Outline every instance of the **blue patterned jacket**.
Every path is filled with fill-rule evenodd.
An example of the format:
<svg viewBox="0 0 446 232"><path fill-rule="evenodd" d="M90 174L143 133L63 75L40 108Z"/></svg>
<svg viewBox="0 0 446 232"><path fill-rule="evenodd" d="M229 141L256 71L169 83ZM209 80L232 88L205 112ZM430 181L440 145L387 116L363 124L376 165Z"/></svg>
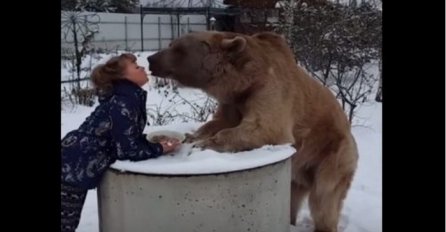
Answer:
<svg viewBox="0 0 446 232"><path fill-rule="evenodd" d="M99 105L78 129L70 132L62 139L61 146L62 150L61 165L61 175L62 183L70 184L77 187L89 189L97 187L102 176L105 171L111 164L117 160L124 160L139 161L157 157L163 154L163 149L160 143L148 143L143 132L147 121L146 108L146 102L147 92L132 82L126 80L122 80L114 84L112 94L99 98Z"/></svg>

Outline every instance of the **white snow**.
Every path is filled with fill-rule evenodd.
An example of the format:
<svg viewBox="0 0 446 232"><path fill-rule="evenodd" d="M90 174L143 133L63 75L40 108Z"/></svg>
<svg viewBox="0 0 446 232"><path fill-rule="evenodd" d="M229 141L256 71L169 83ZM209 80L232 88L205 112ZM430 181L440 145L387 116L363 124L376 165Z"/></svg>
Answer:
<svg viewBox="0 0 446 232"><path fill-rule="evenodd" d="M173 175L190 174L212 174L229 172L250 169L278 162L287 158L294 154L296 150L289 145L278 145L274 146L268 145L249 151L234 153L221 153L208 149L202 150L198 148L192 148L192 144L187 143L182 145L178 151L170 155L166 155L153 159L138 162L126 161L116 161L111 167L118 170L149 174ZM183 123L179 124L173 124L166 126L148 127L146 133L155 132L161 130L169 130L184 133L188 132L190 133L197 129L200 124L192 123Z"/></svg>
<svg viewBox="0 0 446 232"><path fill-rule="evenodd" d="M358 108L357 120L353 122L358 125L353 126L352 130L357 142L360 154L358 168L354 181L345 201L339 224L339 232L382 232L382 226L382 132L381 128L382 124L382 107L380 103L373 102ZM187 161L195 171L203 171L204 167L197 167L195 162L200 162L204 166L212 165L214 169L223 168L219 162L232 162L231 158L243 160L243 154L216 154L210 151L193 152L188 158L180 155L162 157L157 161L153 160L141 165L146 172L150 162L156 162L160 165L177 165L186 169ZM96 189L89 191L82 213L80 224L77 232L98 232L98 214ZM74 106L74 108L64 107L62 111L62 120L61 131L62 137L71 130L77 128L95 107ZM148 91L147 107L159 106L164 109L169 108L170 111L184 112L190 109L183 105L169 103L164 96L150 84L143 87ZM312 232L313 227L307 204L304 205L298 218L298 226L289 228L291 232ZM146 127L147 132L160 129L173 129L181 131L190 131L196 128L199 124L195 123L183 123L179 121L172 121L168 126L156 128L152 126ZM179 91L185 99L201 99L205 96L199 91L184 89ZM142 65L147 66L146 56L150 53L139 53L138 62ZM277 154L284 154L289 151L287 146L276 146ZM251 165L255 165L248 152L244 155ZM267 163L271 161L267 155L262 162L259 155L259 163ZM152 163L151 170L157 166ZM120 166L116 162L113 167ZM179 163L183 158L184 164ZM187 146L182 148L188 150Z"/></svg>

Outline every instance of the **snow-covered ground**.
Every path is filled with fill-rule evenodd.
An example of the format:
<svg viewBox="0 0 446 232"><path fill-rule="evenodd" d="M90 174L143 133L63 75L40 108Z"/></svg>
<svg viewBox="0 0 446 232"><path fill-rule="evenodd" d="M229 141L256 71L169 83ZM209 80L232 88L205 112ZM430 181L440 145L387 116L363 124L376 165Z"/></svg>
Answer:
<svg viewBox="0 0 446 232"><path fill-rule="evenodd" d="M381 131L382 119L381 115L383 106L379 103L372 102L363 105L358 110L354 126L352 130L358 144L360 155L358 170L350 191L345 202L341 217L340 226L340 231L349 232L382 232L382 136ZM187 99L191 103L202 104L206 102L206 96L199 91L188 89L180 89L179 94L181 97L169 95L169 92L162 91L153 87L153 82L143 87L148 91L147 106L150 109L160 108L149 112L176 112L176 114L193 115L193 104L179 104L177 101L182 98ZM63 106L61 114L62 118L61 131L62 137L71 130L76 129L90 113L94 110L94 106L90 107L67 104ZM98 228L97 201L96 190L90 190L87 196L78 230L78 232L98 232ZM308 206L305 204L298 218L298 226L289 228L291 232L308 232L312 231L312 223L309 214ZM138 53L138 63L146 67L148 64L146 58L149 53ZM182 123L179 117L166 122L172 125L176 123ZM102 62L111 56L101 56L94 62ZM63 69L62 74L62 79L67 79L68 72ZM145 132L149 132L151 128L147 127Z"/></svg>

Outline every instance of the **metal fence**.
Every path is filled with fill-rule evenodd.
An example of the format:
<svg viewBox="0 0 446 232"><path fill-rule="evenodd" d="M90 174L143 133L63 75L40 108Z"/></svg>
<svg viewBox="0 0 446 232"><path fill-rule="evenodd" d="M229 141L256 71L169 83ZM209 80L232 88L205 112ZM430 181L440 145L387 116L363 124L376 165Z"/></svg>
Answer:
<svg viewBox="0 0 446 232"><path fill-rule="evenodd" d="M171 41L178 37L190 32L197 31L211 30L215 28L216 17L238 14L238 11L233 9L204 7L196 8L160 8L140 7L139 13L128 14L118 13L106 13L61 11L61 55L63 70L61 83L65 84L78 82L77 88L80 89L80 83L89 80L89 73L92 67L86 67L82 59L88 54L90 58L90 63L95 54L107 54L111 52L126 51L132 52L139 51L157 51L168 46Z"/></svg>
<svg viewBox="0 0 446 232"><path fill-rule="evenodd" d="M138 51L155 51L167 47L170 42L177 37L189 32L207 30L207 25L205 15L171 15L167 14L161 15L146 15L141 23L141 14L125 14L80 12L62 12L61 45L63 51L72 51L74 48L74 41L73 30L76 30L78 43L80 45L89 34L94 33L88 45L98 50L115 50Z"/></svg>
<svg viewBox="0 0 446 232"><path fill-rule="evenodd" d="M193 7L183 8L162 8L144 7L140 6L139 13L128 14L118 13L73 12L65 11L61 11L61 38L62 50L69 50L73 49L75 39L73 34L77 34L77 41L82 43L85 38L88 38L88 43L96 49L113 50L140 51L150 51L159 50L166 47L174 39L186 33L194 31L200 31L212 29L215 17L224 16L233 16L240 13L238 9L232 8Z"/></svg>

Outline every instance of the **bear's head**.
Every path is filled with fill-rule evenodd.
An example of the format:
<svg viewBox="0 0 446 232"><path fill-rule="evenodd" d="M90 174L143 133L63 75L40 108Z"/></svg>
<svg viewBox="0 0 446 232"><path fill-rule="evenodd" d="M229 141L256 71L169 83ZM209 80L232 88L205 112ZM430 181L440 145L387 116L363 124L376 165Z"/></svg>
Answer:
<svg viewBox="0 0 446 232"><path fill-rule="evenodd" d="M249 44L251 38L245 35L228 32L216 32L206 31L204 32L196 32L190 33L176 39L166 48L148 57L149 65L150 70L154 76L173 79L185 86L198 88L206 90L210 86L215 86L221 84L227 85L229 83L239 86L236 82L246 82L246 80L240 80L248 78L246 74L252 71L256 71L254 66L249 64L252 60L253 52L250 51Z"/></svg>

